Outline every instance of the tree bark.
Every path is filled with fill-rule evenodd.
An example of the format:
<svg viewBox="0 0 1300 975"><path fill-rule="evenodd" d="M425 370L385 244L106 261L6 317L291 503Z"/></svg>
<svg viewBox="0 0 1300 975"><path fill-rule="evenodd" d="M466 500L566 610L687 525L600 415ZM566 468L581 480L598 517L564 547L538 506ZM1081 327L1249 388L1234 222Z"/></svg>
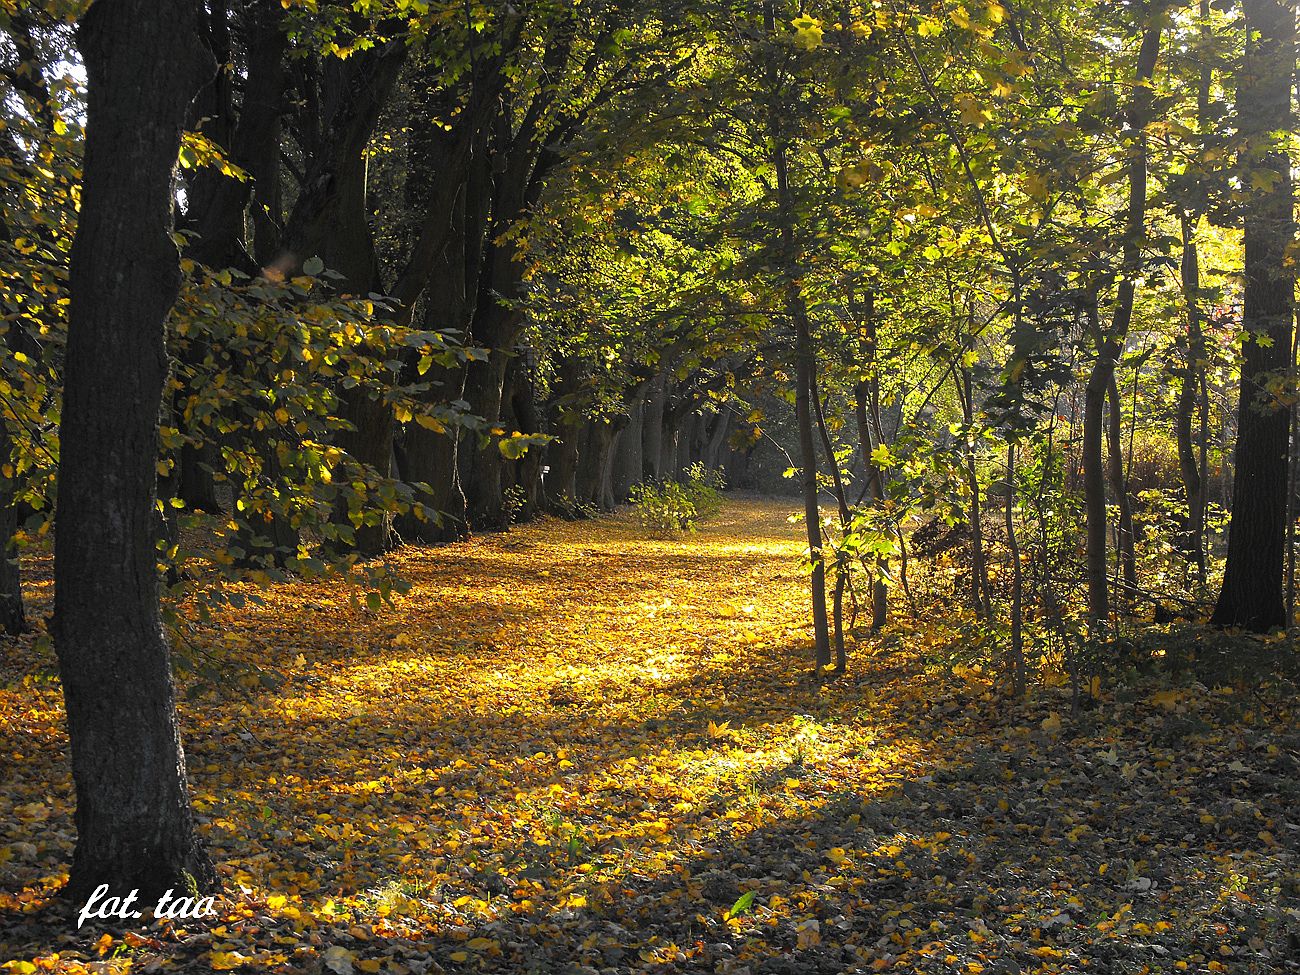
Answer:
<svg viewBox="0 0 1300 975"><path fill-rule="evenodd" d="M876 369L877 331L875 317L874 295L868 294L863 305L859 336L859 368L865 372L854 385L854 408L866 490L874 507L883 507L885 496L883 473L873 459L873 430L879 428L878 404L879 393ZM887 562L883 556L877 556L872 573L872 631L878 631L886 625L888 618L888 590L885 580Z"/></svg>
<svg viewBox="0 0 1300 975"><path fill-rule="evenodd" d="M308 160L306 180L289 219L285 236L297 264L312 256L319 256L327 267L343 275L342 289L357 295L383 291L377 254L367 215L365 151L382 108L395 84L408 51L405 39L397 38L346 59L326 58L321 69L320 116L310 121L329 134ZM391 407L367 383L341 390L342 414L355 429L338 434L338 445L381 480L391 477L395 418ZM331 547L373 558L394 545L391 513L373 509L366 498L365 523L353 527L350 515L358 499L340 500L335 504L334 521L341 526L351 526L353 538L351 545L335 539Z"/></svg>
<svg viewBox="0 0 1300 975"><path fill-rule="evenodd" d="M1203 472L1194 448L1193 421L1197 410L1205 353L1201 316L1199 256L1191 220L1185 215L1181 222L1182 241L1181 282L1187 310L1188 332L1176 409L1175 430L1183 492L1188 511L1186 525L1187 546L1194 562L1198 586L1204 587L1206 580L1205 530L1204 524L1205 508Z"/></svg>
<svg viewBox="0 0 1300 975"><path fill-rule="evenodd" d="M660 374L651 382L644 410L643 431L643 477L652 481L662 480L665 475L662 464L664 429L664 416L667 397L667 375Z"/></svg>
<svg viewBox="0 0 1300 975"><path fill-rule="evenodd" d="M645 403L639 396L628 404L629 417L627 425L620 436L614 464L612 489L616 504L626 502L630 496L632 487L643 479L643 439Z"/></svg>
<svg viewBox="0 0 1300 975"><path fill-rule="evenodd" d="M1107 575L1107 539L1105 483L1105 459L1103 451L1103 406L1131 325L1138 276L1141 272L1142 248L1146 227L1148 172L1148 139L1146 132L1153 110L1152 80L1159 55L1163 14L1154 10L1144 31L1136 65L1135 80L1126 119L1135 136L1128 163L1129 189L1117 297L1109 330L1103 334L1098 324L1095 291L1091 296L1087 311L1098 353L1085 390L1085 411L1082 449L1086 524L1086 564L1089 624L1095 635L1108 628L1110 612Z"/></svg>
<svg viewBox="0 0 1300 975"><path fill-rule="evenodd" d="M1245 282L1243 325L1247 338L1243 348L1232 508L1224 579L1211 623L1262 632L1287 624L1283 598L1283 571L1290 416L1270 389L1289 374L1294 308L1294 278L1286 263L1286 249L1295 236L1294 193L1287 139L1293 130L1292 94L1296 68L1296 19L1293 4L1276 0L1244 0L1248 41L1239 79L1238 126L1245 146L1241 160L1241 181L1249 194L1245 207Z"/></svg>
<svg viewBox="0 0 1300 975"><path fill-rule="evenodd" d="M20 560L15 546L19 525L19 512L16 502L17 484L16 475L8 475L0 468L0 627L8 636L18 636L28 630L21 584ZM0 417L0 465L12 467L14 462L12 437L4 420Z"/></svg>
<svg viewBox="0 0 1300 975"><path fill-rule="evenodd" d="M991 619L993 611L991 590L984 547L983 528L983 499L979 481L975 442L970 432L974 422L974 393L972 372L968 366L963 366L957 376L958 392L962 407L963 419L968 431L964 451L965 471L970 498L968 519L971 536L971 587L972 603L978 620Z"/></svg>
<svg viewBox="0 0 1300 975"><path fill-rule="evenodd" d="M768 125L772 143L772 160L776 174L779 246L785 303L795 328L794 354L796 410L806 531L811 564L810 591L814 629L814 661L819 669L832 664L818 495L816 447L810 400L812 389L815 351L799 274L793 194L790 185L786 144L780 120L777 70L774 63L769 69L767 94L770 99ZM776 30L774 2L765 0L763 7L765 31L774 39Z"/></svg>
<svg viewBox="0 0 1300 975"><path fill-rule="evenodd" d="M1118 509L1117 550L1120 566L1122 603L1131 610L1138 590L1133 516L1123 449L1123 413L1114 370L1110 374L1107 394L1109 403L1108 446L1109 478Z"/></svg>
<svg viewBox="0 0 1300 975"><path fill-rule="evenodd" d="M116 897L137 889L145 903L170 888L185 889L189 877L204 891L215 885L215 873L194 832L166 640L160 616L154 508L159 414L167 368L163 325L181 283L177 252L172 238L172 173L189 104L214 67L198 39L197 5L179 0L115 0L93 4L78 27L78 40L88 77L87 126L80 219L71 257L71 304L67 344L55 558L55 637L71 742L78 839L66 894L80 901L105 882Z"/></svg>

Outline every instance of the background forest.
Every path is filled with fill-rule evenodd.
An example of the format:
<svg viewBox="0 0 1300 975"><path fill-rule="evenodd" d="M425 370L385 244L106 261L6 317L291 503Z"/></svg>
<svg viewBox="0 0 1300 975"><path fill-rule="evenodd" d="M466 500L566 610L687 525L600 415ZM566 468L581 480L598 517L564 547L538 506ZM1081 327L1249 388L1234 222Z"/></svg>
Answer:
<svg viewBox="0 0 1300 975"><path fill-rule="evenodd" d="M1297 9L1289 0L753 0L448 0L0 0L0 539L0 613L14 689L57 672L76 794L76 848L64 894L81 902L96 889L216 889L219 875L197 831L177 719L177 684L196 700L222 684L280 692L279 636L240 660L237 629L294 593L343 593L338 612L369 625L415 611L424 547L564 532L631 504L625 552L710 551L709 523L750 524L719 492L799 497L787 528L804 553L785 552L804 600L780 658L805 690L850 679L888 646L922 647L922 668L1009 702L1062 699L1074 719L1159 672L1284 703L1293 699L1300 416L1294 322ZM596 554L554 599L604 583ZM550 572L540 556L508 569L522 591ZM1050 708L1030 722L1055 743L1063 715ZM448 614L479 585L468 568L458 596L439 590ZM720 710L707 725L716 742L734 735ZM748 571L718 555L717 578Z"/></svg>

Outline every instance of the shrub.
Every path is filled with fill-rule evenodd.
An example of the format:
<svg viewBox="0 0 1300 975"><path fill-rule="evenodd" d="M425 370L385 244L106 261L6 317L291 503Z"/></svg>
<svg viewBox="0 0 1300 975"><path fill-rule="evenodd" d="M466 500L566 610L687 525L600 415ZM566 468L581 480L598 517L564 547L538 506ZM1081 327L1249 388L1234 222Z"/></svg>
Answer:
<svg viewBox="0 0 1300 975"><path fill-rule="evenodd" d="M658 483L642 483L634 486L630 497L639 522L645 529L666 534L694 531L698 520L716 515L722 504L720 492L725 485L721 472L708 470L698 462L687 469L684 481L668 480Z"/></svg>

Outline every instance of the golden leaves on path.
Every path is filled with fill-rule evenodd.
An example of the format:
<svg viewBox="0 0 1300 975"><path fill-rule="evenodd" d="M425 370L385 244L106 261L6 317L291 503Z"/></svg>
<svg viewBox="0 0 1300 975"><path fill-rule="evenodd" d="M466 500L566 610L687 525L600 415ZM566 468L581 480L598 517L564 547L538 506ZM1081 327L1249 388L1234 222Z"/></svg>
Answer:
<svg viewBox="0 0 1300 975"><path fill-rule="evenodd" d="M47 969L364 972L766 972L1076 970L1081 958L1135 957L1202 970L1247 951L1263 926L1262 894L1294 835L1281 781L1291 751L1258 716L1249 736L1222 723L1223 698L1180 689L1074 720L1055 691L1020 712L1006 709L982 679L927 670L920 659L935 630L900 631L854 650L850 677L820 687L809 678L802 547L780 503L737 502L687 540L647 539L623 516L589 523L549 521L442 549L401 549L391 561L414 586L383 614L353 611L343 585L286 584L219 622L209 641L233 677L221 687L187 686L182 715L200 826L227 881L221 916L210 924L80 933L37 921L72 849L71 807L57 686L29 659L5 661L0 731L0 958ZM1196 761L1162 743L1169 727L1195 716Z"/></svg>

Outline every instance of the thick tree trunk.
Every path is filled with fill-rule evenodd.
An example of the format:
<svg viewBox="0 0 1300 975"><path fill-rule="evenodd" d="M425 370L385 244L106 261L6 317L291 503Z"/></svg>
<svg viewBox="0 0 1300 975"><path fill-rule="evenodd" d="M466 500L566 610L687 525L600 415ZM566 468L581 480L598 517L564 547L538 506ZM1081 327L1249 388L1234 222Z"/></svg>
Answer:
<svg viewBox="0 0 1300 975"><path fill-rule="evenodd" d="M677 460L679 449L681 419L672 415L670 410L665 409L664 422L662 426L661 447L658 466L661 478L665 480L677 479Z"/></svg>
<svg viewBox="0 0 1300 975"><path fill-rule="evenodd" d="M1294 128L1292 97L1296 66L1296 19L1293 4L1279 0L1243 0L1249 41L1239 78L1238 127L1246 146L1242 159L1242 184L1250 192L1245 205L1245 284L1243 326L1247 339L1243 347L1232 511L1223 584L1211 622L1220 626L1237 626L1260 632L1287 624L1283 599L1283 578L1289 422L1288 410L1269 392L1270 381L1289 375L1294 307L1294 271L1287 266L1286 249L1294 237L1294 193L1287 139Z"/></svg>
<svg viewBox="0 0 1300 975"><path fill-rule="evenodd" d="M550 431L555 438L548 447L547 460L550 469L545 478L546 507L550 510L565 517L573 515L577 499L577 476L582 436L585 430L585 421L578 406L578 388L582 373L581 363L575 358L562 358L558 365L548 412Z"/></svg>
<svg viewBox="0 0 1300 975"><path fill-rule="evenodd" d="M600 420L588 420L584 425L579 441L580 445L576 478L576 500L583 505L591 505L598 490L601 464L601 453L605 440L604 430L609 425Z"/></svg>
<svg viewBox="0 0 1300 975"><path fill-rule="evenodd" d="M718 470L722 465L723 455L730 433L733 417L730 411L724 410L715 415L702 459L705 467L710 470Z"/></svg>
<svg viewBox="0 0 1300 975"><path fill-rule="evenodd" d="M203 890L215 885L215 874L194 833L167 646L160 616L154 510L159 416L167 367L163 324L179 289L180 274L172 230L172 174L189 103L214 67L198 40L197 5L179 0L118 0L93 4L79 26L78 40L88 77L87 127L80 219L71 257L71 309L67 344L55 558L55 637L71 742L78 839L66 894L83 901L102 883L117 897L138 889L143 903L171 888L183 890L191 878Z"/></svg>
<svg viewBox="0 0 1300 975"><path fill-rule="evenodd" d="M491 350L487 361L470 363L467 370L465 396L472 414L483 419L490 428L497 426L501 417L506 373L510 356L514 354L520 318L517 310L502 306L497 295L516 297L518 283L518 265L505 253L496 256L495 263L509 265L509 271L498 271L496 294L481 293L472 328L472 342ZM506 523L503 492L503 457L494 438L471 436L462 442L462 480L466 495L470 524L474 530L492 530L504 527Z"/></svg>
<svg viewBox="0 0 1300 975"><path fill-rule="evenodd" d="M613 495L616 503L626 502L630 496L632 487L643 479L643 440L645 403L639 397L628 404L629 415L627 425L619 438L612 478Z"/></svg>
<svg viewBox="0 0 1300 975"><path fill-rule="evenodd" d="M623 423L615 422L610 425L611 431L608 445L603 453L599 482L599 488L595 502L600 511L613 511L617 503L614 492L613 477L619 444L624 434Z"/></svg>
<svg viewBox="0 0 1300 975"><path fill-rule="evenodd" d="M298 263L312 256L319 256L327 267L343 275L341 289L357 295L383 291L376 251L367 216L365 151L382 108L397 79L409 48L403 39L395 39L346 59L328 58L323 62L320 101L327 111L316 121L328 135L308 160L307 179L290 215L286 237ZM338 434L338 445L382 481L391 477L395 417L376 389L364 384L340 391L344 416L355 428ZM393 546L392 513L379 511L373 498L338 498L333 517L338 525L351 527L355 537L351 545L336 539L332 547L373 558ZM369 509L360 528L353 525L352 516L359 502Z"/></svg>
<svg viewBox="0 0 1300 975"><path fill-rule="evenodd" d="M506 381L510 408L510 419L514 428L525 434L542 433L542 422L533 375L534 355L531 349L511 362ZM510 479L510 487L518 488L520 493L509 513L516 522L528 520L536 516L542 504L542 474L546 453L544 447L531 447L522 457L508 462L506 472Z"/></svg>
<svg viewBox="0 0 1300 975"><path fill-rule="evenodd" d="M210 165L190 170L187 186L189 228L197 234L188 250L189 257L212 268L235 267L250 275L257 270L257 258L269 264L278 245L281 115L284 90L284 57L287 39L282 28L284 9L278 0L252 0L241 18L247 74L242 101L236 117L228 71L217 71L196 100L193 112L201 130L251 175L249 180L234 180ZM212 427L201 424L186 431L202 442L183 446L178 457L179 479L177 494L191 509L212 513L221 511L213 473L222 463ZM230 33L230 13L227 3L212 3L208 13L208 34L220 65L236 60ZM191 363L201 362L207 348L204 342L193 338L181 354ZM253 241L246 240L246 212L252 217ZM188 395L184 388L174 393L178 402Z"/></svg>
<svg viewBox="0 0 1300 975"><path fill-rule="evenodd" d="M661 374L651 382L644 410L643 431L643 475L645 479L655 481L662 480L665 476L662 463L664 428L664 416L667 398L667 377Z"/></svg>

